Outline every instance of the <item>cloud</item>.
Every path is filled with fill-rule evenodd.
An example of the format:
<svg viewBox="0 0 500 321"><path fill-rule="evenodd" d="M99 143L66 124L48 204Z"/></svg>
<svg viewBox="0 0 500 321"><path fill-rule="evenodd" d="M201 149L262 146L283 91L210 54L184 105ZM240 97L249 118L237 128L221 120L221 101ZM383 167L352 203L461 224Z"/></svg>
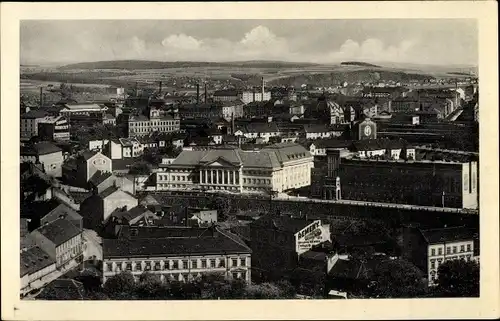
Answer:
<svg viewBox="0 0 500 321"><path fill-rule="evenodd" d="M405 40L397 45L385 46L383 42L379 39L373 38L369 38L362 42L361 44L351 39L346 40L340 47L338 50L329 52L328 56L331 60L336 61L348 59L353 60L376 61L385 62L389 61L396 62L402 62L412 58L412 50L417 42L415 41Z"/></svg>
<svg viewBox="0 0 500 321"><path fill-rule="evenodd" d="M187 50L199 50L203 45L203 41L198 40L193 37L182 34L176 35L171 35L167 37L162 41L162 45L167 49L180 50L182 51Z"/></svg>

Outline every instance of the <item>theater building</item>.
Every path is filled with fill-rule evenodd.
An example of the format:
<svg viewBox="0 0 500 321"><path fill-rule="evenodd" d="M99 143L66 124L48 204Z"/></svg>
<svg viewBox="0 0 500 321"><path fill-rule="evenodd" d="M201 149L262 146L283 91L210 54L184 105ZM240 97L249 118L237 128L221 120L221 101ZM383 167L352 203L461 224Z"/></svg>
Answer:
<svg viewBox="0 0 500 321"><path fill-rule="evenodd" d="M300 145L292 143L279 143L267 147L259 151L244 151L235 147L229 147L207 150L185 150L170 164L159 164L160 170L157 174L157 190L177 188L183 189L190 188L198 188L210 190L225 190L243 193L276 191L281 192L292 189L309 186L311 182L311 169L313 165L313 157L307 149Z"/></svg>
<svg viewBox="0 0 500 321"><path fill-rule="evenodd" d="M162 281L173 280L184 282L198 278L207 273L223 273L227 278L242 279L249 283L251 279L251 249L236 235L214 227L204 229L198 228L133 227L129 229L128 235L122 235L117 239L103 239L103 284L110 277L125 271L132 273L136 279L146 271L153 274L159 275Z"/></svg>

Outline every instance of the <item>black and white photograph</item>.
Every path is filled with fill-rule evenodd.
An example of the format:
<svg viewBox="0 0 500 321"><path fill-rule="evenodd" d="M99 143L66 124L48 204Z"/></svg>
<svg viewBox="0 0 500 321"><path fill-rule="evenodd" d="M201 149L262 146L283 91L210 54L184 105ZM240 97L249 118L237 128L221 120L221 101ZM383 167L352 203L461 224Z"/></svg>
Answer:
<svg viewBox="0 0 500 321"><path fill-rule="evenodd" d="M20 301L45 301L314 300L479 298L482 275L480 236L480 168L480 117L490 117L478 100L483 84L479 71L479 22L473 18L289 19L28 19L19 21L19 157L20 280Z"/></svg>

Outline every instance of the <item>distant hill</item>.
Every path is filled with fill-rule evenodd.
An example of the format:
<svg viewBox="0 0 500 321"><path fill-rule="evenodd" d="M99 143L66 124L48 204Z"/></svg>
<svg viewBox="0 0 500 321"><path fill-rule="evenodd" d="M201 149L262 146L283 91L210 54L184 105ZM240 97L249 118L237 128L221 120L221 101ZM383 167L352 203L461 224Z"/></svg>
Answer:
<svg viewBox="0 0 500 321"><path fill-rule="evenodd" d="M363 67L371 67L380 68L381 66L364 62L350 61L346 61L348 62L341 62L341 65L360 66Z"/></svg>
<svg viewBox="0 0 500 321"><path fill-rule="evenodd" d="M252 61L230 62L198 62L182 61L168 62L154 61L132 60L120 60L118 61L109 61L87 62L66 65L58 68L62 70L87 69L126 69L130 70L145 69L161 69L176 68L199 67L235 67L258 68L280 68L303 67L315 66L317 64L307 63L300 63L276 61Z"/></svg>

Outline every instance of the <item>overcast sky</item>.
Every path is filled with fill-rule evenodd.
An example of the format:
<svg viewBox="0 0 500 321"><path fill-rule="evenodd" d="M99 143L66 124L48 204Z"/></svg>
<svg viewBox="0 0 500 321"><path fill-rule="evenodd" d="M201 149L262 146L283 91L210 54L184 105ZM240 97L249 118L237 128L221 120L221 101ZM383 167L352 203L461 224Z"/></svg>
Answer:
<svg viewBox="0 0 500 321"><path fill-rule="evenodd" d="M177 20L109 20L65 21L61 20L25 21L21 22L21 64L53 63L60 64L77 62L132 59L170 61L230 61L253 60L277 60L303 62L334 63L347 60L374 62L414 63L444 65L456 64L477 65L477 26L474 20L385 20L200 20L195 21Z"/></svg>

